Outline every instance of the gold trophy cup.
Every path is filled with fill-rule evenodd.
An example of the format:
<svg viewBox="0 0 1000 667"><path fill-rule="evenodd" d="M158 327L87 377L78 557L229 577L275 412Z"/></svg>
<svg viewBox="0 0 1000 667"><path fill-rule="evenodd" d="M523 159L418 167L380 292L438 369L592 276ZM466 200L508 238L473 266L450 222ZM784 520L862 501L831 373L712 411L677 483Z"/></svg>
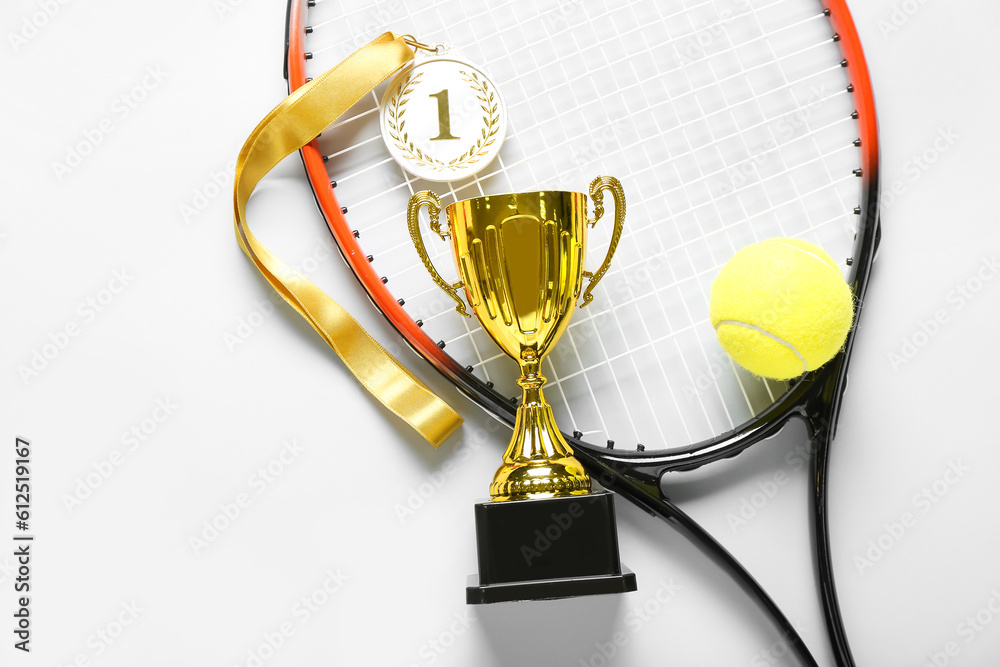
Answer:
<svg viewBox="0 0 1000 667"><path fill-rule="evenodd" d="M480 550L480 583L468 588L469 602L490 602L636 590L634 575L621 573L610 493L591 494L591 479L556 425L552 410L541 391L546 379L541 373L541 362L567 328L587 277L581 308L593 301L592 291L608 270L621 235L625 213L624 193L617 179L603 175L591 182L590 195L595 205L594 219L586 218L587 196L580 192L550 191L484 196L453 203L447 207L448 230L442 230L439 218L442 203L432 191L417 192L410 198L407 214L409 232L420 257L435 283L456 301L458 313L470 316L457 290L463 286L467 301L491 339L520 365L522 397L517 410L513 436L490 486L491 502L509 504L527 500L533 503L506 511L506 518L489 519L497 514L487 503L477 506L477 532ZM601 504L588 519L578 519L575 541L565 537L572 531L560 529L559 549L531 549L538 559L517 550L517 541L527 542L562 510L581 512ZM603 217L603 191L610 191L615 203L614 228L607 255L595 273L585 271L586 231ZM428 207L431 231L451 243L460 281L451 285L440 276L427 253L419 228L419 210ZM591 547L587 540L600 539L609 526L612 546L601 566L571 564L574 549ZM489 526L509 525L516 515L524 534ZM572 586L583 579L602 579L604 586ZM537 505L541 499L570 499L558 505ZM601 502L580 503L573 497L590 495ZM596 521L602 526L586 528L583 524ZM513 549L507 556L496 552ZM527 564L518 563L517 552Z"/></svg>

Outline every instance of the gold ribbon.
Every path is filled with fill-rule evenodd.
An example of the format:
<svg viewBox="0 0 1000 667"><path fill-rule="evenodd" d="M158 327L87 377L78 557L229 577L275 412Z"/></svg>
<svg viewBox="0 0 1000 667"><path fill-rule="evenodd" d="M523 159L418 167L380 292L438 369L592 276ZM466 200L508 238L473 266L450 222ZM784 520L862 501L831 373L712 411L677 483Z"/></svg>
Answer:
<svg viewBox="0 0 1000 667"><path fill-rule="evenodd" d="M457 429L463 420L452 408L434 394L373 339L350 314L317 286L273 255L253 235L246 225L245 206L257 183L284 158L310 142L366 94L413 58L413 52L401 38L385 33L347 58L342 62L292 93L260 122L245 142L236 163L234 197L235 229L240 245L275 290L309 323L340 357L348 368L371 394L436 447Z"/></svg>

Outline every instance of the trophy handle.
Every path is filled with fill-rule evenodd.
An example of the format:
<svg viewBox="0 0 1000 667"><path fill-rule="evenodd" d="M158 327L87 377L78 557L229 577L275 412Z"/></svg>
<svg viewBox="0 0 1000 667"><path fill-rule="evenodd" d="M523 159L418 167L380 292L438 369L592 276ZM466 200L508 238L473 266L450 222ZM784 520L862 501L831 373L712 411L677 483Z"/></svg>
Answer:
<svg viewBox="0 0 1000 667"><path fill-rule="evenodd" d="M615 216L613 232L606 257L597 271L593 273L584 270L583 277L591 279L584 293L582 307L586 307L594 298L591 293L608 270L622 233L626 207L624 192L620 183L616 178L609 176L599 176L592 181L589 192L595 206L595 218L587 220L587 224L592 227L601 219L604 213L603 198L603 190L611 191L615 206Z"/></svg>
<svg viewBox="0 0 1000 667"><path fill-rule="evenodd" d="M411 239L426 269L435 283L457 303L456 310L466 317L472 317L467 311L463 300L458 296L457 291L462 285L461 280L451 285L442 278L430 259L423 241L419 227L419 209L426 204L429 213L431 230L443 240L448 240L449 234L441 230L439 218L441 207L441 202L437 195L431 191L426 190L415 193L409 200L407 211L407 222Z"/></svg>

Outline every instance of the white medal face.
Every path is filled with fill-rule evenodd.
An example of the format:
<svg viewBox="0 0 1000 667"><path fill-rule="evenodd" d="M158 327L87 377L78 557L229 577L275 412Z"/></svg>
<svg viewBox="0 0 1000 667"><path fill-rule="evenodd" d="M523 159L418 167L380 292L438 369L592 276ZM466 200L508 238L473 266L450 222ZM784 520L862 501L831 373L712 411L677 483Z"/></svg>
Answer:
<svg viewBox="0 0 1000 667"><path fill-rule="evenodd" d="M451 181L471 176L488 166L498 154L505 135L507 120L505 104L499 91L491 80L480 70L470 65L457 50L441 48L427 59L417 60L394 79L383 97L381 107L381 133L391 155L407 171L421 178L432 181Z"/></svg>

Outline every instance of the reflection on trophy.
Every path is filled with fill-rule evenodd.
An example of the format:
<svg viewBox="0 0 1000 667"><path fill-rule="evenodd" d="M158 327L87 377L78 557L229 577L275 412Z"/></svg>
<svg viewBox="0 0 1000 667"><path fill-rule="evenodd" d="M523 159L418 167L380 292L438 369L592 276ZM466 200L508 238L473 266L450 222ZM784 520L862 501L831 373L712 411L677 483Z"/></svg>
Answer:
<svg viewBox="0 0 1000 667"><path fill-rule="evenodd" d="M465 304L456 291L463 286L467 300L490 338L520 365L522 394L512 438L490 487L491 501L475 506L480 577L471 581L466 593L470 604L632 591L636 588L634 575L620 566L611 493L591 493L591 479L560 432L541 388L547 380L541 373L541 363L568 326L586 278L582 307L593 301L592 291L607 271L621 235L625 211L624 195L620 183L612 177L597 177L589 189L595 204L595 218L586 219L587 195L578 192L548 191L487 196L456 202L447 207L448 231L442 231L439 219L441 204L436 194L426 190L413 195L408 206L408 226L414 244L434 282L457 302L457 311L468 317ZM615 205L614 228L607 256L595 273L584 271L587 229L603 217L603 191L611 192ZM419 231L418 212L423 205L429 209L431 230L444 240L450 237L460 281L451 285L443 279L432 264Z"/></svg>

